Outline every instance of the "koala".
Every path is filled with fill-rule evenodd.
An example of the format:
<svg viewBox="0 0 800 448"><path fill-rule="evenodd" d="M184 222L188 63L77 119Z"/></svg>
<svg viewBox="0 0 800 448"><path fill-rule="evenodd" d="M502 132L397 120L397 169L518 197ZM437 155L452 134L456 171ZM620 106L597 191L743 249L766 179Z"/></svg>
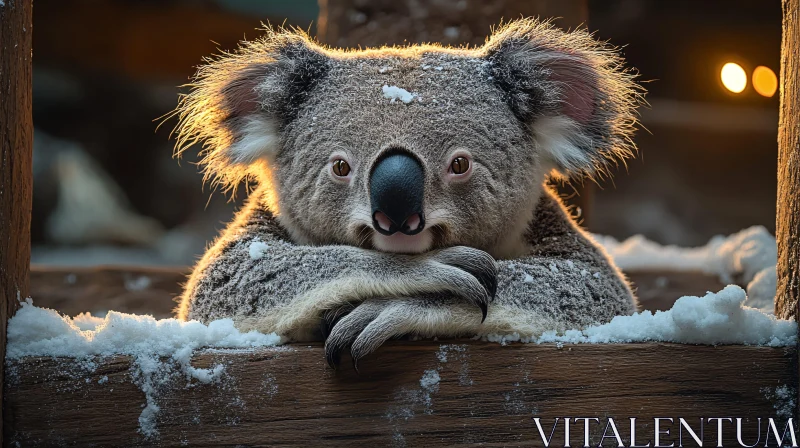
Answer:
<svg viewBox="0 0 800 448"><path fill-rule="evenodd" d="M613 47L596 41L585 31L564 32L545 22L525 18L499 27L482 47L460 48L426 45L345 51L321 46L299 30L269 29L261 39L242 43L239 49L210 60L200 70L177 108L177 152L202 143L204 173L219 185L231 188L245 180L252 186L247 202L195 267L180 298L178 318L204 321L231 317L239 329L275 332L293 341L325 340L326 361L334 367L348 350L355 363L393 337L453 337L516 333L526 337L607 322L615 316L632 314L638 305L627 282L608 255L575 222L546 181L551 177L600 176L636 150L631 140L643 92Z"/></svg>

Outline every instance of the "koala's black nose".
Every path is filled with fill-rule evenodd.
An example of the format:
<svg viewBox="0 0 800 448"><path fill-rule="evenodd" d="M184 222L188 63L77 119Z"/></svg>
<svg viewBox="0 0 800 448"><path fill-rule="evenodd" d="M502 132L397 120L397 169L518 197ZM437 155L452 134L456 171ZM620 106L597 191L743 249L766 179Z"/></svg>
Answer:
<svg viewBox="0 0 800 448"><path fill-rule="evenodd" d="M390 235L398 231L408 235L413 235L422 231L425 224L423 211L424 189L424 172L421 164L416 158L404 152L392 152L385 156L376 163L371 172L369 183L373 225L376 231L386 235Z"/></svg>

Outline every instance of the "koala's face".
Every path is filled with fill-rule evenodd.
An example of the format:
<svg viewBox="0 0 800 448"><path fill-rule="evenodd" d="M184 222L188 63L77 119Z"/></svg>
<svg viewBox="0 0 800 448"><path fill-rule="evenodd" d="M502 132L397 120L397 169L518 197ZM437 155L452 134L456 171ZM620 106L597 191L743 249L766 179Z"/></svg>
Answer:
<svg viewBox="0 0 800 448"><path fill-rule="evenodd" d="M470 245L502 256L507 245L519 242L539 197L545 176L554 169L563 173L590 173L603 168L605 159L627 154L636 94L631 78L619 71L616 56L581 33L566 34L531 20L509 24L480 49L447 49L431 46L343 53L321 49L298 34L274 34L200 70L196 87L178 111L183 113L180 131L182 140L204 139L209 147L207 161L210 171L234 181L249 174L271 184L280 220L297 240L315 244L347 244L393 252L416 253L451 245Z"/></svg>
<svg viewBox="0 0 800 448"><path fill-rule="evenodd" d="M401 57L353 57L336 62L325 79L316 86L294 120L285 127L283 147L273 163L282 217L315 242L336 242L398 252L421 252L437 246L461 244L488 249L511 230L517 213L529 212L538 195L544 169L527 131L503 100L501 92L488 79L491 75L485 60L439 52L423 52Z"/></svg>

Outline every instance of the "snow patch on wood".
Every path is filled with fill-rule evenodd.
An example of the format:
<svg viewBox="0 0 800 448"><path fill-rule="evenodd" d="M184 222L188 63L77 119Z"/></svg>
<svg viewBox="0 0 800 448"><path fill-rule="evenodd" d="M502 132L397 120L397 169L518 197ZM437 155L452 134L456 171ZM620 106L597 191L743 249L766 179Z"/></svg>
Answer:
<svg viewBox="0 0 800 448"><path fill-rule="evenodd" d="M784 385L773 388L767 387L761 389L762 392L767 399L773 402L773 406L778 417L785 418L793 418L796 407L796 398L798 393L797 389Z"/></svg>
<svg viewBox="0 0 800 448"><path fill-rule="evenodd" d="M622 242L608 236L594 235L595 240L600 243L623 271L633 272L640 271L686 271L701 272L718 276L722 283L732 283L736 278L747 284L748 300L745 305L758 308L765 312L772 313L777 281L774 272L777 260L777 248L775 239L763 226L754 226L729 236L715 236L705 246L690 248L659 244L639 235L631 237Z"/></svg>
<svg viewBox="0 0 800 448"><path fill-rule="evenodd" d="M111 311L103 318L94 317L85 312L74 319L52 310L36 307L29 298L8 324L7 360L15 360L30 356L65 357L79 363L87 372L93 372L97 364L93 359L121 355L131 355L135 361L131 364L131 375L136 385L145 393L146 403L139 417L139 432L148 439L157 438L156 418L160 410L158 399L169 381L184 376L190 385L193 381L204 383L219 382L225 371L225 365L218 364L206 369L193 367L191 361L194 351L204 347L244 349L279 345L281 338L274 334L263 334L252 331L244 334L235 328L231 319L214 321L206 325L196 321L185 322L174 319L157 320L151 316L127 314Z"/></svg>

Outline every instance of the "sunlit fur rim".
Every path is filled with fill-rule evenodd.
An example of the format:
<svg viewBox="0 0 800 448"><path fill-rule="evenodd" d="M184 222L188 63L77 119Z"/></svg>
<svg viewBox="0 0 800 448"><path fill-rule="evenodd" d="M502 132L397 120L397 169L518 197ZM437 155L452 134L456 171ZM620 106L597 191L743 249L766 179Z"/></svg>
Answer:
<svg viewBox="0 0 800 448"><path fill-rule="evenodd" d="M235 136L229 120L236 119L225 108L226 94L245 83L256 80L252 92L259 100L257 106L259 114L266 120L274 107L270 100L272 94L280 95L281 86L268 83L272 74L266 69L281 59L281 49L291 45L299 45L323 51L303 30L278 27L266 27L264 36L252 41L242 41L237 49L204 59L204 64L199 67L191 82L183 86L189 88L189 92L181 95L176 109L165 117L165 121L177 116L178 122L171 134L176 140L174 155L179 158L183 152L197 144L201 145L202 166L205 180L228 191L233 190L243 180L261 180L265 160L235 160L228 151L239 136Z"/></svg>
<svg viewBox="0 0 800 448"><path fill-rule="evenodd" d="M636 83L637 73L632 69L627 69L617 47L611 45L607 42L597 40L584 28L565 33L550 22L529 18L508 22L495 29L482 48L477 49L477 53L492 53L504 42L521 41L525 43L510 50L519 53L518 60L525 61L532 67L544 66L556 59L573 58L584 63L575 65L585 71L596 80L595 89L595 117L587 124L582 124L578 127L588 128L574 134L576 146L580 147L589 158L586 164L566 166L565 175L583 175L591 178L611 175L610 168L636 155L636 147L632 138L639 125L637 108L645 103L644 98L645 89ZM553 80L551 89L559 90L559 83ZM602 135L601 139L591 138L592 135Z"/></svg>

